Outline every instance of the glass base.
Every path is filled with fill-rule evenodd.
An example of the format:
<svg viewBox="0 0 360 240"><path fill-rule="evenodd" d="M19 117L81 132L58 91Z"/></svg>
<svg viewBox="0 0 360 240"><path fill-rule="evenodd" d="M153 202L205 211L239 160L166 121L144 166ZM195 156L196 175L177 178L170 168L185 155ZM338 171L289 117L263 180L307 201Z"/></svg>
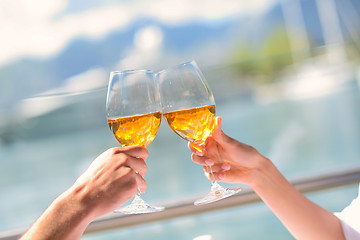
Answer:
<svg viewBox="0 0 360 240"><path fill-rule="evenodd" d="M132 214L141 214L157 212L163 211L165 208L161 206L152 206L148 204L138 195L136 195L134 199L131 203L131 204L123 208L118 209L114 210L115 213Z"/></svg>
<svg viewBox="0 0 360 240"><path fill-rule="evenodd" d="M238 193L242 190L241 187L229 188L225 188L221 186L216 182L215 181L212 185L210 192L204 197L194 202L194 205L199 205L206 204L220 200L228 197Z"/></svg>

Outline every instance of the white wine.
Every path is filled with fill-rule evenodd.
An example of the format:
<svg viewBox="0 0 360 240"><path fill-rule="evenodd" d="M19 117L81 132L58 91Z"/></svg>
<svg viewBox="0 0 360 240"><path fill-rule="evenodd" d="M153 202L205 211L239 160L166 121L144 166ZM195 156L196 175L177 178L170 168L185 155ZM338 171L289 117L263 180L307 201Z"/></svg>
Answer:
<svg viewBox="0 0 360 240"><path fill-rule="evenodd" d="M205 142L206 138L210 135L215 125L215 105L201 107L188 109L165 113L163 114L169 125L171 129L181 137L187 140L196 144L201 145Z"/></svg>
<svg viewBox="0 0 360 240"><path fill-rule="evenodd" d="M128 117L124 117L113 119L108 119L108 123L110 128L114 134L116 138L122 146L137 145L141 146L146 147L152 142L156 135L158 131L160 125L161 119L161 112L149 113L151 114L137 115Z"/></svg>

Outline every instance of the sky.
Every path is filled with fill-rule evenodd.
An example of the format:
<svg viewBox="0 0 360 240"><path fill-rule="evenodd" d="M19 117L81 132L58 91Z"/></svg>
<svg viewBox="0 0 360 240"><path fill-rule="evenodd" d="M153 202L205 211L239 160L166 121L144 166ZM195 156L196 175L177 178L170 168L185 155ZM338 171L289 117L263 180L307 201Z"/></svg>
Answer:
<svg viewBox="0 0 360 240"><path fill-rule="evenodd" d="M99 2L91 1L41 0L1 0L0 5L0 29L2 33L0 40L1 51L0 58L0 67L25 57L38 58L44 58L55 55L63 50L70 41L79 37L94 38L102 38L113 31L124 28L138 17L144 16L149 17L168 25L177 25L192 21L215 21L236 15L242 15L260 13L271 7L275 0L226 0L184 0L180 1L166 0L148 0L120 1L106 0ZM155 29L147 29L143 36L154 37L162 37ZM136 40L141 41L141 36ZM142 45L145 41L138 42ZM154 42L150 44L161 44ZM160 40L152 39L154 41Z"/></svg>
<svg viewBox="0 0 360 240"><path fill-rule="evenodd" d="M293 4L295 0L165 0L58 0L0 0L0 44L1 48L0 61L0 119L3 112L16 111L18 103L27 98L79 92L84 92L106 86L110 69L114 70L153 67L162 67L162 63L169 64L174 56L183 59L179 54L188 55L200 58L200 65L215 65L220 62L224 52L233 50L225 49L223 42L215 39L219 36L227 40L242 41L246 34L252 35L248 39L262 39L259 34L264 34L270 21L260 18L276 6L280 9L278 2ZM207 26L219 26L225 22L236 22L235 31L223 37L222 32L209 28L212 35L207 35L201 30L208 31ZM315 2L311 5L303 3L303 12L307 14L306 20L313 27L316 23L310 13L316 6ZM28 103L21 107L27 115L39 114L52 108L32 109ZM173 52L171 48L186 43L182 41L188 41L187 46L191 46L184 51L180 48ZM195 41L186 34L190 34L196 30L202 36ZM247 21L243 24L233 19L249 18L252 22ZM146 24L134 24L140 19L145 19ZM26 71L28 77L24 77L22 71ZM243 34L234 37L234 32ZM111 35L118 33L116 38ZM226 45L232 45L226 40ZM189 31L189 27L196 26ZM107 60L102 62L102 57ZM128 34L129 38L123 36ZM302 1L308 3L312 1ZM112 49L116 46L117 50Z"/></svg>
<svg viewBox="0 0 360 240"><path fill-rule="evenodd" d="M184 0L180 1L170 0L78 0L74 1L66 0L0 0L0 45L1 49L0 60L0 115L17 110L16 105L25 99L39 96L86 91L106 86L107 82L109 69L95 64L88 68L80 57L87 58L83 61L95 62L96 58L110 53L99 52L114 33L132 33L134 25L139 19L148 19L168 29L199 23L206 26L249 15L261 14L271 8L279 0ZM116 52L118 59L110 68L124 69L148 67L148 63L161 62L164 56L162 51L165 45L163 29L150 23L136 29L132 39L133 43L118 47L122 48L121 53ZM201 42L201 46L210 45L205 49L211 48L211 41L207 43ZM27 112L37 112L26 105ZM83 48L79 47L78 43L87 45ZM97 55L88 54L92 49ZM64 54L68 62L62 62ZM24 78L24 70L28 77ZM56 73L61 70L61 74Z"/></svg>

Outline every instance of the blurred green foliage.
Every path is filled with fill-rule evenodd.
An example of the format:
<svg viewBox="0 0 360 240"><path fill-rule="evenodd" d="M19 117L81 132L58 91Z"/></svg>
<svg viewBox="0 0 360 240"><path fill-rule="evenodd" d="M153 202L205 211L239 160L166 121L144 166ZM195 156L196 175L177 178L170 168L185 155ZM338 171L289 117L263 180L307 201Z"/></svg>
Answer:
<svg viewBox="0 0 360 240"><path fill-rule="evenodd" d="M233 70L242 76L242 79L252 79L252 83L263 83L276 81L282 73L283 69L295 63L299 63L307 58L312 57L319 56L324 54L325 49L320 47L315 47L315 45L312 41L311 36L300 36L302 35L292 36L292 47L290 44L289 36L283 24L280 24L271 29L268 34L264 34L265 37L259 42L243 39L241 42L237 44L233 53L230 57L228 66ZM353 61L360 62L360 40L349 39L345 39L346 45L346 49L349 61Z"/></svg>
<svg viewBox="0 0 360 240"><path fill-rule="evenodd" d="M242 75L255 77L260 82L272 81L278 74L282 68L293 63L289 40L283 26L280 25L274 28L260 43L254 44L249 41L244 41L239 44L235 50L233 55L230 59L231 65L235 70L241 72Z"/></svg>

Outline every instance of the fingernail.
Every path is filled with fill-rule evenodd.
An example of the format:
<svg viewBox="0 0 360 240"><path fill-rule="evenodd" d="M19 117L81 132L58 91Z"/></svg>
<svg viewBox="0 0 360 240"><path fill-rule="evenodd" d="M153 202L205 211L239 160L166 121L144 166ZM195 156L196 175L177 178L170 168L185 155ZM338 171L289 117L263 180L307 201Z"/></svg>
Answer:
<svg viewBox="0 0 360 240"><path fill-rule="evenodd" d="M224 174L220 173L218 175L218 179L220 180L224 179Z"/></svg>
<svg viewBox="0 0 360 240"><path fill-rule="evenodd" d="M212 166L214 164L213 160L209 159L205 160L205 162L208 166Z"/></svg>
<svg viewBox="0 0 360 240"><path fill-rule="evenodd" d="M230 170L231 166L230 164L226 163L225 163L221 165L221 168L224 170Z"/></svg>
<svg viewBox="0 0 360 240"><path fill-rule="evenodd" d="M203 152L197 151L196 155L197 154L199 156L204 156L204 152L202 151Z"/></svg>

